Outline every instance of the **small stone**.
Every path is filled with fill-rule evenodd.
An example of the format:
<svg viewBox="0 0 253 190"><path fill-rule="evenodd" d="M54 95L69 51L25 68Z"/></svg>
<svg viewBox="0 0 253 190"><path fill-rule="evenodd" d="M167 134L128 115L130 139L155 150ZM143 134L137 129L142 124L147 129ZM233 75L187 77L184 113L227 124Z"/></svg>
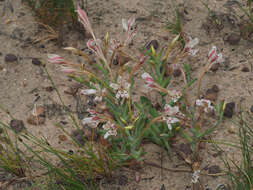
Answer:
<svg viewBox="0 0 253 190"><path fill-rule="evenodd" d="M244 66L241 70L243 72L249 72L250 71L248 67Z"/></svg>
<svg viewBox="0 0 253 190"><path fill-rule="evenodd" d="M37 116L41 116L45 117L45 107L43 106L38 106L34 109L33 114L34 116L39 117Z"/></svg>
<svg viewBox="0 0 253 190"><path fill-rule="evenodd" d="M210 69L211 71L216 72L218 69L220 65L219 63L216 63L212 65Z"/></svg>
<svg viewBox="0 0 253 190"><path fill-rule="evenodd" d="M179 150L187 155L191 155L193 152L191 148L191 145L189 143L185 144L186 143L181 143L179 146Z"/></svg>
<svg viewBox="0 0 253 190"><path fill-rule="evenodd" d="M217 99L219 88L217 87L219 86L213 85L213 87L207 90L206 93L205 98L212 101L216 101Z"/></svg>
<svg viewBox="0 0 253 190"><path fill-rule="evenodd" d="M208 173L211 174L216 174L221 172L221 170L219 166L217 165L213 165L212 167L211 165L208 169Z"/></svg>
<svg viewBox="0 0 253 190"><path fill-rule="evenodd" d="M219 87L217 85L213 85L212 88L213 91L218 93L219 91Z"/></svg>
<svg viewBox="0 0 253 190"><path fill-rule="evenodd" d="M67 139L66 135L62 135L64 134L58 136L58 137L60 141L66 141Z"/></svg>
<svg viewBox="0 0 253 190"><path fill-rule="evenodd" d="M253 113L253 104L250 109L251 113Z"/></svg>
<svg viewBox="0 0 253 190"><path fill-rule="evenodd" d="M230 33L227 37L226 41L231 45L236 45L240 42L241 36L237 34L233 33L231 35Z"/></svg>
<svg viewBox="0 0 253 190"><path fill-rule="evenodd" d="M229 125L228 132L232 134L236 134L237 132L237 127L236 127L233 125L231 125L230 127Z"/></svg>
<svg viewBox="0 0 253 190"><path fill-rule="evenodd" d="M82 145L85 145L86 139L85 140L85 135L83 130L75 130L74 132L73 130L72 137L74 139Z"/></svg>
<svg viewBox="0 0 253 190"><path fill-rule="evenodd" d="M230 118L232 118L235 106L235 102L229 102L231 103L227 103L224 111L224 116Z"/></svg>
<svg viewBox="0 0 253 190"><path fill-rule="evenodd" d="M33 58L32 60L32 64L39 66L41 65L41 61L37 58Z"/></svg>
<svg viewBox="0 0 253 190"><path fill-rule="evenodd" d="M46 118L42 116L35 116L31 114L28 118L27 121L29 124L34 125L41 125L45 123Z"/></svg>
<svg viewBox="0 0 253 190"><path fill-rule="evenodd" d="M7 54L5 57L5 62L14 62L18 60L17 56L13 54Z"/></svg>
<svg viewBox="0 0 253 190"><path fill-rule="evenodd" d="M51 92L55 89L51 86L48 86L44 88L47 92Z"/></svg>
<svg viewBox="0 0 253 190"><path fill-rule="evenodd" d="M10 125L10 127L17 133L18 133L25 129L25 128L24 124L22 120L18 120L15 119L11 120Z"/></svg>
<svg viewBox="0 0 253 190"><path fill-rule="evenodd" d="M181 70L179 69L175 69L173 72L173 76L175 77L179 77L181 74Z"/></svg>
<svg viewBox="0 0 253 190"><path fill-rule="evenodd" d="M151 47L152 45L154 49L157 50L159 46L159 44L157 40L151 40L150 42L145 45L145 47L148 51Z"/></svg>
<svg viewBox="0 0 253 190"><path fill-rule="evenodd" d="M123 54L124 53L119 53L115 58L113 61L113 64L116 65L122 66L123 65L129 62L131 59L130 57Z"/></svg>

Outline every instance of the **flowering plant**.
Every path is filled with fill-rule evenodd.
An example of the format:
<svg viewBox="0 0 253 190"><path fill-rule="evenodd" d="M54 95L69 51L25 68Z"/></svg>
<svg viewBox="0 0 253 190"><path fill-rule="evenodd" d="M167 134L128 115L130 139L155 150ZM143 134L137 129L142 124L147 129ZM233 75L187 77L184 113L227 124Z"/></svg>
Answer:
<svg viewBox="0 0 253 190"><path fill-rule="evenodd" d="M72 47L64 48L76 54L81 55L88 61L84 64L78 64L67 61L60 56L53 54L48 54L49 62L61 65L62 71L66 73L75 80L88 88L82 89L80 93L87 96L95 95L94 101L96 105L87 110L88 114L82 121L82 125L89 127L95 132L101 135L108 144L115 159L122 161L136 160L140 162L143 158L144 153L141 147L144 138L165 148L170 152L170 143L179 131L195 146L203 136L211 132L201 133L196 124L190 104L187 99L187 89L197 80L191 78L190 71L190 65L182 63L186 56L196 56L199 50L194 48L199 42L198 38L189 39L183 48L178 48L180 51L173 55L171 51L176 48L180 35L176 36L169 45L167 49L157 52L153 46L149 49L142 52L137 59L127 55L125 51L128 45L133 39L135 35L135 20L133 16L127 21L122 18L122 25L124 34L122 39L113 39L109 40L109 33L106 34L104 42L97 38L93 30L86 14L82 9L78 8L77 11L79 20L92 37L87 43L88 48L92 51L97 58L96 62L84 52ZM142 72L141 75L147 94L143 96L132 94L135 87L136 77L145 63L149 65L149 71ZM169 85L173 77L172 73L166 71L176 69L180 70L186 87L181 90L175 89ZM204 70L203 74L209 69L211 65L220 60L221 55L216 53L216 49L214 46L208 56L209 64ZM128 57L130 62L136 62L131 68L128 64L119 64L114 70L113 61L123 54ZM196 105L200 107L206 112L215 110L209 100L196 100ZM148 95L152 90L160 94L161 100L156 107ZM185 131L189 126L192 127L196 138L190 137ZM95 73L88 69L88 64L100 70ZM168 65L168 58L173 56L175 61ZM136 101L136 98L140 98L140 101Z"/></svg>

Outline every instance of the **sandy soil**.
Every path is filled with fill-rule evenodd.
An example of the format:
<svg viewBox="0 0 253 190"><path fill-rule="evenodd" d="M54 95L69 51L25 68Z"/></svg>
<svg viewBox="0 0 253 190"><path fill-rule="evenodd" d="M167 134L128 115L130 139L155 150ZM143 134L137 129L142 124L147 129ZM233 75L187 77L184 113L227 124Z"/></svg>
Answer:
<svg viewBox="0 0 253 190"><path fill-rule="evenodd" d="M105 35L105 31L109 32L110 36L118 36L121 31L121 18L128 18L135 14L137 27L137 34L129 52L134 53L141 47L153 39L158 40L160 47L165 46L174 36L163 28L167 20L175 20L175 6L185 10L184 21L184 31L190 36L200 38L198 58L189 60L193 67L193 75L198 76L198 72L205 63L207 54L212 45L216 45L223 54L226 61L216 72L210 72L205 76L202 88L203 93L215 84L220 88L217 101L236 102L235 112L238 113L240 102L244 109L249 109L252 101L253 77L252 73L253 53L252 43L242 39L238 45L231 45L223 38L227 34L240 32L235 25L239 22L224 8L225 0L210 0L210 7L219 15L218 19L223 27L220 28L210 24L207 19L208 11L199 1L193 0L184 1L180 0L128 0L124 1L112 0L94 0L88 2L87 11L97 36L101 38ZM64 128L70 132L74 129L66 114L60 106L60 102L55 91L49 92L48 88L51 84L42 66L32 64L32 58L38 58L42 63L46 63L47 53L55 53L79 62L83 61L80 57L74 56L63 50L54 42L40 42L35 44L31 42L46 34L40 32L31 11L18 0L1 0L0 5L0 15L4 13L0 18L0 103L8 109L16 118L24 121L26 128L34 134L46 137L52 146L66 149L70 148L68 141L62 142L57 137L63 132L55 126L56 121L66 122ZM191 178L192 173L182 172L173 172L147 165L137 173L131 172L123 172L124 183L113 182L104 184L104 189L129 189L147 190L162 189L163 184L167 190L173 189L177 190L192 189ZM83 104L77 108L77 98L66 93L74 83L61 73L58 68L52 65L47 65L48 70L53 79L65 102L73 112L79 112L79 116L86 111L87 105ZM165 168L184 169L190 169L174 152L171 158L167 156L167 152L154 144L145 145L147 162L156 164ZM63 40L63 46L71 46L87 51L85 34L76 31L66 30ZM47 106L48 112L45 124L38 126L28 124L26 120L35 104ZM216 151L209 145L200 153L203 160L201 167L207 170L210 166L217 165L223 168L222 162L215 155ZM234 143L236 136L228 130L233 126L231 119L226 119L212 136L215 139L222 139ZM220 183L226 183L226 177L219 177L201 176L201 181L204 187L209 187L213 189ZM228 147L224 148L232 158L238 159L238 150ZM13 54L17 56L17 61L11 62L6 62L4 57L8 54ZM10 118L0 111L0 119L9 123ZM140 182L135 181L136 174L141 176ZM249 68L249 72L242 72L243 67ZM176 79L175 84L182 82L181 79ZM234 18L233 22L227 18ZM195 89L190 90L195 93Z"/></svg>

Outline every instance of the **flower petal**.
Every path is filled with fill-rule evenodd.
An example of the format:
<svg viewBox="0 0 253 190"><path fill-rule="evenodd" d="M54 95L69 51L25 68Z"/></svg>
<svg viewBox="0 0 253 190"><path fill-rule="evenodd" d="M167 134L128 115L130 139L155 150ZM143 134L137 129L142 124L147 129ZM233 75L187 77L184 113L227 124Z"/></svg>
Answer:
<svg viewBox="0 0 253 190"><path fill-rule="evenodd" d="M111 83L110 86L112 88L115 90L117 90L121 87L119 85L115 83Z"/></svg>
<svg viewBox="0 0 253 190"><path fill-rule="evenodd" d="M86 90L81 90L81 94L88 95L96 94L97 92L97 90L93 89L84 89Z"/></svg>
<svg viewBox="0 0 253 190"><path fill-rule="evenodd" d="M64 58L56 54L48 54L48 61L51 63L56 63L57 64L61 63L65 63L65 62Z"/></svg>

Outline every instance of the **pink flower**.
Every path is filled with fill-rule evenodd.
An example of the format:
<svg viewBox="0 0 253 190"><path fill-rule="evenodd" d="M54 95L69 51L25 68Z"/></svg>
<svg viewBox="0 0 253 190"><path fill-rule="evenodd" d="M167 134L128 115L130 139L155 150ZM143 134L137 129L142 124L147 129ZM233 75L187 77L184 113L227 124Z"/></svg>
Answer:
<svg viewBox="0 0 253 190"><path fill-rule="evenodd" d="M65 66L61 66L61 71L65 73L70 74L77 72L77 70L70 67Z"/></svg>
<svg viewBox="0 0 253 190"><path fill-rule="evenodd" d="M54 54L48 54L48 61L51 63L60 64L65 63L65 62L64 58L58 55Z"/></svg>
<svg viewBox="0 0 253 190"><path fill-rule="evenodd" d="M195 56L199 50L197 49L193 49L195 45L196 46L199 42L199 39L197 38L191 39L193 38L189 37L189 40L186 44L184 50L185 48L185 52L188 52L190 55Z"/></svg>
<svg viewBox="0 0 253 190"><path fill-rule="evenodd" d="M100 45L100 40L96 40L96 41L91 39L89 40L88 40L87 44L88 48L94 52L98 57L106 63L107 62L104 55Z"/></svg>
<svg viewBox="0 0 253 190"><path fill-rule="evenodd" d="M141 76L145 81L146 85L144 85L148 88L156 88L158 85L152 77L151 75L145 72L145 74L144 72Z"/></svg>
<svg viewBox="0 0 253 190"><path fill-rule="evenodd" d="M222 54L221 53L217 54L217 50L216 46L213 46L211 50L209 51L208 56L208 60L210 64L209 63L209 67L210 69L212 65L216 63L222 62L223 61L222 56Z"/></svg>
<svg viewBox="0 0 253 190"><path fill-rule="evenodd" d="M77 11L78 15L78 19L80 23L81 22L89 33L93 36L93 39L96 39L90 23L87 16L86 12L79 7L78 7Z"/></svg>
<svg viewBox="0 0 253 190"><path fill-rule="evenodd" d="M123 32L124 31L126 31L126 37L124 43L124 45L127 45L133 38L135 34L134 28L135 18L132 16L128 21L127 23L125 19L122 19Z"/></svg>

